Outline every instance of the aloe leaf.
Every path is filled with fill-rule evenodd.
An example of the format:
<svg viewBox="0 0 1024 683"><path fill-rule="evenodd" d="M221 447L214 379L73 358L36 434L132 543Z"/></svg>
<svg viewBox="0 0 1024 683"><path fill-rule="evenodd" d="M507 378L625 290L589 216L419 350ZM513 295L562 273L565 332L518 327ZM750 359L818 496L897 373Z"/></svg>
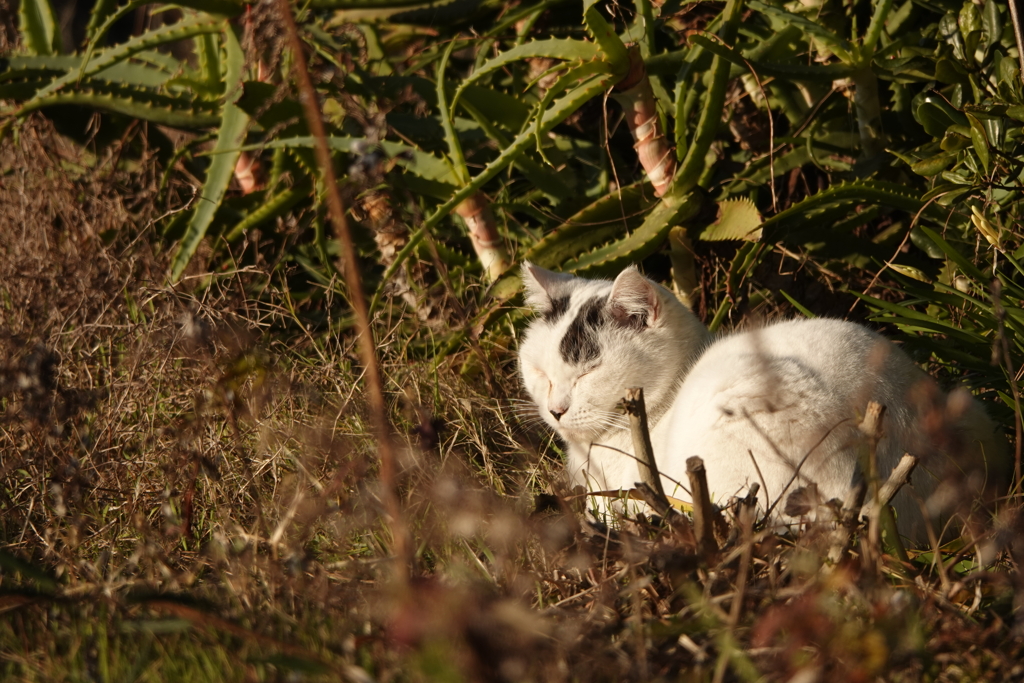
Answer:
<svg viewBox="0 0 1024 683"><path fill-rule="evenodd" d="M423 224L420 229L424 234L438 224L460 203L476 192L519 157L533 140L532 131L527 130L520 133L512 143L479 174L432 213ZM611 86L614 77L604 75L593 77L568 93L543 113L544 121L541 132L545 133L563 121L585 103ZM375 293L370 306L371 316L378 307L383 294L383 283ZM389 270L398 268L411 251L404 248L396 257Z"/></svg>
<svg viewBox="0 0 1024 683"><path fill-rule="evenodd" d="M119 84L123 86L137 86L157 90L167 84L171 77L167 71L129 62L122 62L113 65L94 75L96 79Z"/></svg>
<svg viewBox="0 0 1024 683"><path fill-rule="evenodd" d="M18 115L22 116L45 107L59 105L78 105L121 114L177 128L190 129L202 128L216 124L221 118L203 103L145 92L137 88L123 88L102 82L85 81L80 88L56 93L44 98L35 98L17 111Z"/></svg>
<svg viewBox="0 0 1024 683"><path fill-rule="evenodd" d="M556 205L572 196L572 190L562 181L557 172L537 163L524 153L514 161L514 165L524 174L531 184L539 189ZM509 140L494 124L491 118L485 115L469 102L471 98L463 96L461 105L473 118L488 137L492 138L501 150L509 146ZM448 197L449 193L442 198Z"/></svg>
<svg viewBox="0 0 1024 683"><path fill-rule="evenodd" d="M610 273L621 269L630 263L641 260L660 248L672 227L693 217L699 210L701 203L701 193L689 193L681 200L666 196L648 215L641 226L630 235L609 245L604 246L565 263L564 270L578 274L593 274Z"/></svg>
<svg viewBox="0 0 1024 683"><path fill-rule="evenodd" d="M510 131L519 132L531 113L531 107L517 98L502 92L481 86L471 86L461 89L460 104L464 107L468 104L476 109L491 121L502 126Z"/></svg>
<svg viewBox="0 0 1024 683"><path fill-rule="evenodd" d="M570 259L616 235L628 230L631 225L640 225L643 212L653 204L653 190L649 183L643 182L624 187L621 191L607 194L571 216L528 250L525 258L545 268L557 268Z"/></svg>
<svg viewBox="0 0 1024 683"><path fill-rule="evenodd" d="M455 176L460 186L468 182L469 174L460 142L452 124L452 111L448 108L447 98L445 72L451 54L457 41L453 40L448 45L437 68L437 94L438 108L445 139Z"/></svg>
<svg viewBox="0 0 1024 683"><path fill-rule="evenodd" d="M34 55L52 55L60 52L60 36L49 0L21 0L19 10L19 28L22 42Z"/></svg>
<svg viewBox="0 0 1024 683"><path fill-rule="evenodd" d="M870 59L881 36L893 4L893 0L879 0L877 3L862 44L861 51L865 58Z"/></svg>
<svg viewBox="0 0 1024 683"><path fill-rule="evenodd" d="M574 61L585 61L598 58L601 53L597 45L585 41L570 39L547 39L527 43L517 46L489 60L462 82L453 99L453 104L458 101L464 89L484 76L509 64L521 60L536 57L545 57L569 62Z"/></svg>
<svg viewBox="0 0 1024 683"><path fill-rule="evenodd" d="M163 26L146 32L112 48L93 54L91 59L87 58L83 59L78 69L68 72L65 76L56 79L48 86L37 93L37 97L45 97L69 84L106 70L120 62L124 62L136 54L150 50L158 46L203 34L216 33L223 29L220 21L215 22L206 17L194 16L182 20L172 25Z"/></svg>
<svg viewBox="0 0 1024 683"><path fill-rule="evenodd" d="M90 18L86 28L86 36L91 38L94 33L118 8L118 0L97 0L90 13Z"/></svg>
<svg viewBox="0 0 1024 683"><path fill-rule="evenodd" d="M772 6L758 0L748 0L748 6L764 14L773 16L781 20L784 24L797 26L806 33L822 41L844 62L851 63L854 46L848 41L840 38L822 26L802 16L777 7Z"/></svg>
<svg viewBox="0 0 1024 683"><path fill-rule="evenodd" d="M216 36L210 35L201 35L194 42L198 65L198 80L211 92L215 92L219 83L221 71L220 58L220 46Z"/></svg>
<svg viewBox="0 0 1024 683"><path fill-rule="evenodd" d="M6 59L6 69L3 73L24 70L31 70L55 72L63 72L78 67L81 63L81 55L21 55L11 57Z"/></svg>
<svg viewBox="0 0 1024 683"><path fill-rule="evenodd" d="M518 158L533 140L532 131L523 131L499 156L489 163L482 172L473 178L470 183L435 212L428 220L427 224L435 224L455 206L480 188ZM584 82L568 93L543 113L542 133L546 133L563 121L585 103L611 86L612 77L605 75L598 75Z"/></svg>
<svg viewBox="0 0 1024 683"><path fill-rule="evenodd" d="M805 145L791 150L779 156L772 158L768 155L752 162L732 180L723 193L725 197L747 192L753 187L759 186L769 181L771 177L777 177L802 166L811 160L810 152Z"/></svg>
<svg viewBox="0 0 1024 683"><path fill-rule="evenodd" d="M377 145L390 157L398 159L398 163L407 170L425 179L442 182L452 186L457 186L458 182L449 165L439 158L408 145L387 140L373 143L364 138L332 136L327 138L330 149L346 153L358 153ZM251 150L285 148L289 149L302 148L311 149L316 145L312 136L297 136L288 138L277 139L264 144L249 145L241 148L246 151Z"/></svg>
<svg viewBox="0 0 1024 683"><path fill-rule="evenodd" d="M133 57L135 61L163 70L170 74L174 74L180 71L182 67L182 63L171 55L155 50L146 50L136 53Z"/></svg>
<svg viewBox="0 0 1024 683"><path fill-rule="evenodd" d="M711 81L692 141L666 194L679 196L687 193L696 185L705 165L705 157L717 133L724 105L729 73L728 63L723 57L715 55L711 72ZM723 12L722 39L727 43L733 40L740 17L743 0L729 0Z"/></svg>
<svg viewBox="0 0 1024 683"><path fill-rule="evenodd" d="M32 97L37 89L49 82L49 79L36 77L7 81L0 81L0 100L7 100L20 101L28 99ZM0 116L10 113L0 110Z"/></svg>
<svg viewBox="0 0 1024 683"><path fill-rule="evenodd" d="M616 75L623 76L629 70L629 57L627 49L615 31L613 26L608 23L599 12L595 4L596 0L584 0L584 22L600 48L605 58L612 66Z"/></svg>
<svg viewBox="0 0 1024 683"><path fill-rule="evenodd" d="M556 97L562 93L571 84L596 75L612 75L611 66L602 60L595 60L581 65L570 70L556 81L548 90L538 107L540 111L544 111ZM542 129L543 117L537 116L535 122L535 135L537 149L546 163L553 166L543 153Z"/></svg>
<svg viewBox="0 0 1024 683"><path fill-rule="evenodd" d="M198 15L185 18L175 24L162 26L148 31L114 47L94 53L89 61L84 61L77 75L68 74L72 78L62 79L54 83L54 89L59 88L74 79L94 74L118 62L126 60L135 55L163 45L203 34L216 33L222 30L222 21L212 21L207 17Z"/></svg>
<svg viewBox="0 0 1024 683"><path fill-rule="evenodd" d="M926 204L919 196L905 186L881 181L854 181L833 186L806 199L764 221L762 228L765 242L774 242L782 239L781 225L812 210L821 208L842 201L855 200L865 203L876 203L914 213L924 209L926 214L941 220L944 214L940 208Z"/></svg>
<svg viewBox="0 0 1024 683"><path fill-rule="evenodd" d="M193 9L223 18L236 16L242 12L246 5L240 0L181 0L173 5L166 5L152 12L155 13L185 7ZM84 58L86 63L90 62L93 54L112 26L119 20L138 9L147 5L154 4L151 0L133 0L106 16L104 20L89 33L89 42L86 48Z"/></svg>
<svg viewBox="0 0 1024 683"><path fill-rule="evenodd" d="M284 189L265 200L260 206L248 214L227 233L224 239L229 242L236 241L247 231L277 217L282 216L304 198L309 197L312 191L312 187L308 182Z"/></svg>
<svg viewBox="0 0 1024 683"><path fill-rule="evenodd" d="M242 72L244 65L244 54L233 30L229 24L225 24L223 33L224 41L225 89L226 97L217 140L213 149L212 158L199 201L171 264L170 277L172 281L177 281L195 252L222 201L233 174L249 119L242 109L234 103L241 91Z"/></svg>
<svg viewBox="0 0 1024 683"><path fill-rule="evenodd" d="M704 35L697 34L690 37L691 42L728 61L733 64L748 70L752 69L760 78L769 77L783 78L798 81L825 82L830 83L837 79L849 77L855 71L852 67L842 64L808 65L766 62L747 58L738 51Z"/></svg>

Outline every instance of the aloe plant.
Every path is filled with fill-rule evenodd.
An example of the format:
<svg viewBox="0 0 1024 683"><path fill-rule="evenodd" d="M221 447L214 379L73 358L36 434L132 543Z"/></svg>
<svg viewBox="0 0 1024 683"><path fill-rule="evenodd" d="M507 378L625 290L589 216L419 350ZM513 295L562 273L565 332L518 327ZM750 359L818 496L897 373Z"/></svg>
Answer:
<svg viewBox="0 0 1024 683"><path fill-rule="evenodd" d="M849 13L828 3L728 2L697 26L671 3L628 2L624 9L591 0L576 8L550 0L508 8L487 2L459 15L453 3L387 2L323 1L298 16L328 120L328 141L345 191L363 222L363 249L380 251L365 280L375 290L370 309L379 313L401 277L405 301L414 308L439 280L487 283L490 297L465 295L476 324L501 319L500 306L519 291L514 262L525 257L551 268L595 275L610 273L629 262L670 263L679 298L704 309L718 326L738 302L738 287L774 247L818 260L836 272L912 279L915 293L931 286L935 300L953 305L941 287L967 286L980 302L989 283L969 274L925 232L931 229L958 253L978 253L984 277L1013 279L1022 256L1017 226L1023 101L1012 36L1002 30L1005 5L991 0L941 11L910 2L881 1ZM191 130L197 137L163 156L165 187L172 187L181 167L200 180L196 203L161 224L173 253L171 276L181 275L203 239L210 240L215 260L257 228L285 264L324 288L333 280L332 241L324 229L319 174L298 105L277 85L288 65L247 64L227 15L240 13L240 4L187 2L182 20L110 46L105 37L114 22L145 3L96 3L85 46L61 55L44 1L21 5L22 50L1 65L0 89L7 125L29 114L74 106ZM265 167L263 183L232 193L229 182L250 160ZM181 38L192 41L197 59L185 64L157 50ZM698 254L710 252L724 265L713 279ZM390 214L386 222L369 217L383 205ZM1014 305L1008 284L1002 289L1008 312ZM384 224L401 235L392 239L377 231ZM274 227L288 223L295 230L279 235ZM741 130L745 116L762 126Z"/></svg>
<svg viewBox="0 0 1024 683"><path fill-rule="evenodd" d="M120 18L150 3L135 1L119 8L113 3L97 2L87 29L88 44L76 54L58 55L61 46L54 28L52 7L43 0L24 2L19 15L23 49L28 53L7 59L0 74L0 95L14 104L0 111L0 117L14 120L55 107L81 107L130 117L177 128L199 130L215 126L218 133L199 201L192 212L169 273L172 280L178 280L222 202L244 139L247 117L233 102L239 95L245 57L227 17L240 13L243 4L223 1L209 3L185 2L181 6L202 8L203 12L187 10L178 22L153 28L116 45L104 46L107 31ZM182 40L194 40L201 55L212 48L217 59L200 59L200 73L195 76L189 66L157 50Z"/></svg>

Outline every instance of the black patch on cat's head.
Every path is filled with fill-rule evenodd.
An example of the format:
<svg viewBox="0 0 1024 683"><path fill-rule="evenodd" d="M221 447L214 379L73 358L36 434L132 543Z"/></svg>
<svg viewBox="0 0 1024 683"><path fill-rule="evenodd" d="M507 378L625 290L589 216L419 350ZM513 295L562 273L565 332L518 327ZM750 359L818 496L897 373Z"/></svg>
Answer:
<svg viewBox="0 0 1024 683"><path fill-rule="evenodd" d="M604 310L608 298L599 296L589 300L581 306L575 318L568 327L559 347L560 354L565 362L578 365L592 361L598 358L600 351L597 335L597 329L605 322Z"/></svg>
<svg viewBox="0 0 1024 683"><path fill-rule="evenodd" d="M569 305L570 297L567 295L552 299L550 307L543 314L543 319L547 322L554 323L567 311Z"/></svg>

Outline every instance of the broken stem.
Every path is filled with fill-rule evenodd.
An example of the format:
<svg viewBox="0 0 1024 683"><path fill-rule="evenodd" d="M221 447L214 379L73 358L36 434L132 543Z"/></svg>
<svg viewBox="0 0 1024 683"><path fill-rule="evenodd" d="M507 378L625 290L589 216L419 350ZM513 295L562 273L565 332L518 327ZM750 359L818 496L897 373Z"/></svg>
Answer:
<svg viewBox="0 0 1024 683"><path fill-rule="evenodd" d="M648 424L643 388L629 388L626 392L623 402L624 408L629 417L630 426L635 455L638 462L641 480L651 488L667 507L668 503L661 481L653 450Z"/></svg>
<svg viewBox="0 0 1024 683"><path fill-rule="evenodd" d="M714 534L714 521L715 513L710 500L710 494L707 483L705 466L702 459L696 455L687 459L686 468L691 487L691 494L693 498L693 509L694 531L699 551L706 561L717 553L718 549Z"/></svg>

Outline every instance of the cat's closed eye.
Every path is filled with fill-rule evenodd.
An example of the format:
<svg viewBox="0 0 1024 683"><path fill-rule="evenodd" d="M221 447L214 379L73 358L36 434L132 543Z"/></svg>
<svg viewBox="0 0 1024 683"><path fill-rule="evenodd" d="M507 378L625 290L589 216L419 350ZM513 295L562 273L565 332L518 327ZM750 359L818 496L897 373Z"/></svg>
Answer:
<svg viewBox="0 0 1024 683"><path fill-rule="evenodd" d="M547 382L550 388L552 384L550 380L544 371L539 368L535 367L529 367L525 370L538 380Z"/></svg>
<svg viewBox="0 0 1024 683"><path fill-rule="evenodd" d="M574 385L580 381L584 377L591 374L600 367L601 363L599 362L586 368L584 371L579 374L574 382Z"/></svg>

